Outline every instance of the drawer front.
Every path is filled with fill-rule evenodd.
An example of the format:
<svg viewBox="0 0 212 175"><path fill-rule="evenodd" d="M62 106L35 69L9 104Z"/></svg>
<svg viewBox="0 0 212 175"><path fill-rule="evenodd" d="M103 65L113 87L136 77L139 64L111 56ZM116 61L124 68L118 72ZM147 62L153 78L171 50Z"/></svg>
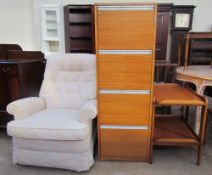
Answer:
<svg viewBox="0 0 212 175"><path fill-rule="evenodd" d="M99 99L99 120L100 124L111 125L149 125L151 110L150 112L151 106L150 95L148 94L113 94L101 93L101 91L100 90Z"/></svg>
<svg viewBox="0 0 212 175"><path fill-rule="evenodd" d="M98 37L98 48L101 49L154 49L154 44L153 46L155 35L155 13L154 9L144 10L140 9L136 10L132 7L133 8L120 7L116 8L104 7L98 7L97 21Z"/></svg>
<svg viewBox="0 0 212 175"><path fill-rule="evenodd" d="M0 64L0 75L14 75L18 74L17 66L16 65L6 64Z"/></svg>
<svg viewBox="0 0 212 175"><path fill-rule="evenodd" d="M123 54L124 53L120 54L99 54L98 59L98 70L99 68L98 74L99 72L98 78L99 88L106 89L151 89L151 88L153 81L152 71L153 65L153 61L152 54L146 55L141 55L137 54L133 55Z"/></svg>
<svg viewBox="0 0 212 175"><path fill-rule="evenodd" d="M100 149L101 159L116 160L143 160L148 161L149 156L150 140L150 134L149 130L143 129L127 129L127 126L126 129L112 129L100 128L101 138L101 144Z"/></svg>

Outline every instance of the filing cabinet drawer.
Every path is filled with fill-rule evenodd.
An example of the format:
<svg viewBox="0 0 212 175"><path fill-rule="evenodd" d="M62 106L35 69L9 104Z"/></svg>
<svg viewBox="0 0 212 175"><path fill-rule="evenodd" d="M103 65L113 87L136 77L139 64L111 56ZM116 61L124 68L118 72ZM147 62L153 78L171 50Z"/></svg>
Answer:
<svg viewBox="0 0 212 175"><path fill-rule="evenodd" d="M98 8L97 20L98 40L98 48L101 49L153 49L153 45L155 36L154 26L155 20L155 14L154 10L129 10L131 9L125 10L123 7L121 10L111 9L103 10L105 9Z"/></svg>
<svg viewBox="0 0 212 175"><path fill-rule="evenodd" d="M0 75L4 75L2 76L9 75L14 75L18 74L18 70L16 65L8 64L0 64Z"/></svg>
<svg viewBox="0 0 212 175"><path fill-rule="evenodd" d="M127 55L119 54L115 55L107 54L99 54L98 60L99 78L99 88L108 89L151 89L152 84L153 80L152 71L153 61L152 54L148 55Z"/></svg>
<svg viewBox="0 0 212 175"><path fill-rule="evenodd" d="M110 160L141 160L148 161L149 157L150 138L150 134L149 130L131 129L105 129L101 128L101 149L100 153L101 155L101 159L105 160L109 159Z"/></svg>
<svg viewBox="0 0 212 175"><path fill-rule="evenodd" d="M101 94L100 92L99 99L99 118L100 124L111 125L149 125L150 117L151 119L150 112L151 113L150 109L151 109L150 95L146 94Z"/></svg>

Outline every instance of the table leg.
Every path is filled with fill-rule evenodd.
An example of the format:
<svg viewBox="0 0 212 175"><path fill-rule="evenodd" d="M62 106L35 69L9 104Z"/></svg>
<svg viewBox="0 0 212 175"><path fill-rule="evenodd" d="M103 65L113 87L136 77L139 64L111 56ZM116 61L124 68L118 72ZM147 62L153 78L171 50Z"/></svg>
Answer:
<svg viewBox="0 0 212 175"><path fill-rule="evenodd" d="M198 106L196 110L195 121L195 131L198 136L199 133L201 119L201 115L202 107ZM206 86L196 86L196 92L200 95L204 95L204 91Z"/></svg>

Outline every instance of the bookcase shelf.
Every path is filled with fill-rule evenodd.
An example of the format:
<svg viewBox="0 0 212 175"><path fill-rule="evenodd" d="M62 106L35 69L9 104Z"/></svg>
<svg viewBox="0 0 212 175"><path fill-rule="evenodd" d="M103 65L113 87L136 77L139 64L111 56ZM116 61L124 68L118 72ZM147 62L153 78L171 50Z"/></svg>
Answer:
<svg viewBox="0 0 212 175"><path fill-rule="evenodd" d="M91 5L68 5L64 7L64 11L65 29L65 52L84 53L94 53L95 48L94 43L94 31L93 10L93 6Z"/></svg>
<svg viewBox="0 0 212 175"><path fill-rule="evenodd" d="M63 16L63 10L62 6L58 4L48 5L44 4L42 7L42 51L47 55L58 53L63 53L64 51L64 34Z"/></svg>

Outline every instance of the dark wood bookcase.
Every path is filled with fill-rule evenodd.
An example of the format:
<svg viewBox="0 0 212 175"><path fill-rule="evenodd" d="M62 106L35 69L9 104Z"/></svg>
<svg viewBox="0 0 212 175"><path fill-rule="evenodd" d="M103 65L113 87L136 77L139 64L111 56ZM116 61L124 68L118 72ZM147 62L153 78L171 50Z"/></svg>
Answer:
<svg viewBox="0 0 212 175"><path fill-rule="evenodd" d="M212 32L191 32L190 35L191 35L190 42L189 59L188 57L189 64L206 64L206 65L211 63L212 57Z"/></svg>
<svg viewBox="0 0 212 175"><path fill-rule="evenodd" d="M65 51L69 53L69 52L80 53L93 53L95 52L94 29L94 25L93 6L91 5L68 5L64 7L64 11L65 29Z"/></svg>

